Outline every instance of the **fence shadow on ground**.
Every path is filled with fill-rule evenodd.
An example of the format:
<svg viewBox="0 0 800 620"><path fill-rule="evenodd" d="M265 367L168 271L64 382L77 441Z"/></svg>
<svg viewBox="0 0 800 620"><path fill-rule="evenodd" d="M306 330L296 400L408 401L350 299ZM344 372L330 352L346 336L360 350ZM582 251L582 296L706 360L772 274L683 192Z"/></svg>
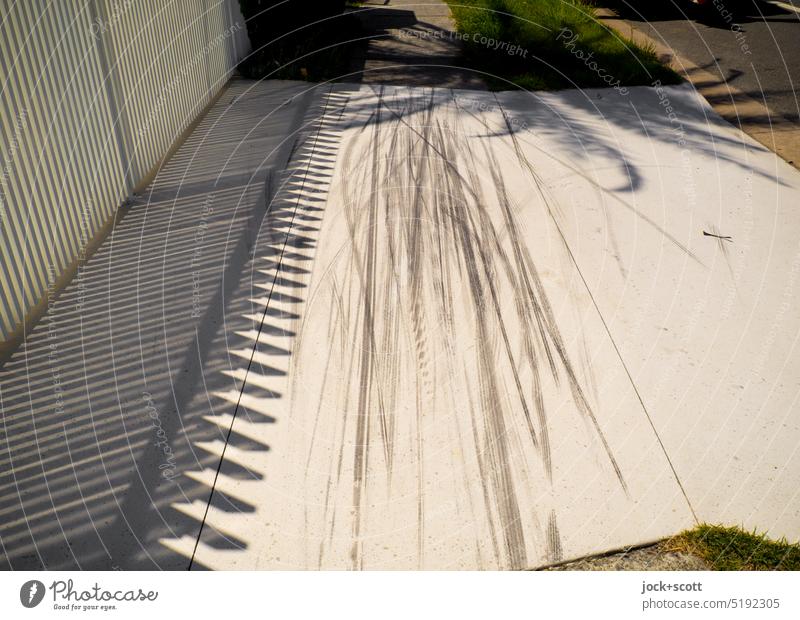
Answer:
<svg viewBox="0 0 800 620"><path fill-rule="evenodd" d="M60 296L51 300L49 312L0 371L0 567L19 569L176 569L188 567L188 558L162 545L161 539L198 536L200 521L175 507L207 502L211 487L192 473L218 467L220 446L227 440L224 420L235 412L232 396L242 385L242 361L254 348L248 334L260 325L261 296L253 293L268 282L269 260L284 244L297 254L308 250L305 234L288 228L284 206L265 211L279 191L280 173L303 146L326 90L304 84L235 82L159 175L148 192L138 197L107 240ZM238 412L254 424L269 423L269 415L247 400L258 385L253 380ZM230 450L269 451L269 444L256 437L231 436ZM228 509L243 513L255 510L250 500L221 495ZM250 279L246 268L257 245L261 280ZM208 543L225 548L243 548L247 542L228 536ZM229 470L233 477L259 478L245 463ZM286 338L271 331L266 320L261 336ZM256 365L262 375L280 371ZM270 396L261 390L255 398Z"/></svg>

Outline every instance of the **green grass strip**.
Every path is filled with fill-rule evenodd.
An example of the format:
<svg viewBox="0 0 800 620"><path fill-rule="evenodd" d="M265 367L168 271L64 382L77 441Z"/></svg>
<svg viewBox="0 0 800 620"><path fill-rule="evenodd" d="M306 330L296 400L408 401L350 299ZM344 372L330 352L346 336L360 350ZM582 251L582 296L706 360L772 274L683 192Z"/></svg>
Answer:
<svg viewBox="0 0 800 620"><path fill-rule="evenodd" d="M705 560L716 570L800 570L800 545L788 543L785 539L776 541L768 539L765 535L754 532L748 532L736 527L727 527L716 525L703 524L691 530L686 531L669 540L666 545L669 550L691 553Z"/></svg>
<svg viewBox="0 0 800 620"><path fill-rule="evenodd" d="M512 89L516 86L528 89L550 89L600 87L614 87L621 90L629 86L651 84L657 80L664 84L679 83L679 76L660 63L652 50L641 48L598 21L591 6L582 0L447 0L454 17L459 35L464 43L465 57L468 66L487 73L490 87L496 90Z"/></svg>

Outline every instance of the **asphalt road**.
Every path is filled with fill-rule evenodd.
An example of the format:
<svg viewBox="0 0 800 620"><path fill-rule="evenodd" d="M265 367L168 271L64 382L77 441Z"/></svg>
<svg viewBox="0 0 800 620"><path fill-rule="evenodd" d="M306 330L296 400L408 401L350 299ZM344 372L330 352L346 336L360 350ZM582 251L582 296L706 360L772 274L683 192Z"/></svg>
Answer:
<svg viewBox="0 0 800 620"><path fill-rule="evenodd" d="M635 27L672 48L680 55L719 77L741 91L765 103L778 118L800 124L800 99L796 93L800 83L800 35L800 0L786 0L779 2L760 0L721 0L703 9L698 9L686 1L654 3L637 0L629 0L612 6Z"/></svg>

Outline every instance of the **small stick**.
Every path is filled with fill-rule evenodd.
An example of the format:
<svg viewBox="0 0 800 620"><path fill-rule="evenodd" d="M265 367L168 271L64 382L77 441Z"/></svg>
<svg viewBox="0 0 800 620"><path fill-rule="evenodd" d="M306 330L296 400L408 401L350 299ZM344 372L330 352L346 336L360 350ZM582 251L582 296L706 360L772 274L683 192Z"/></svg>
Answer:
<svg viewBox="0 0 800 620"><path fill-rule="evenodd" d="M731 242L732 242L732 237L719 235L703 231L703 235L713 237Z"/></svg>

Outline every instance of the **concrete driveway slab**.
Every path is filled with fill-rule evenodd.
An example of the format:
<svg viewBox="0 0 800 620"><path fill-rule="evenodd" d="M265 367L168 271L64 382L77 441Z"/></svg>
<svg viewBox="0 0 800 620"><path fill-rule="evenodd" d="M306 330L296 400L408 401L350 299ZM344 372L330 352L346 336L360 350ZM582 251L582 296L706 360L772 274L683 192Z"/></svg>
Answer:
<svg viewBox="0 0 800 620"><path fill-rule="evenodd" d="M195 563L212 568L528 568L662 537L694 524L692 509L613 340L558 226L560 214L539 171L529 165L502 95L414 88L337 86L336 111L322 127L337 150L333 175L325 186L322 220L312 236L313 264L271 290L293 295L290 304L269 300L268 307L291 318L265 321L282 336L259 335L255 353L272 366L276 346L281 348L283 376L262 376L254 365L247 375L279 396L259 403L275 424L242 423L240 431L271 446L259 461L260 480L242 480L230 475L224 462L215 483L220 492L205 515L210 540L235 532L247 549L216 548L207 540L166 543L195 554ZM228 497L260 497L252 513L235 513L226 506ZM307 206L300 193L294 210L301 215ZM314 171L315 153L299 162Z"/></svg>
<svg viewBox="0 0 800 620"><path fill-rule="evenodd" d="M542 130L519 136L525 156L542 176L562 214L558 218L565 238L700 519L758 529L776 537L800 538L800 500L797 483L800 478L800 424L796 412L800 383L800 316L792 310L800 300L797 280L800 267L800 177L796 170L752 139L722 122L690 85L665 89L632 89L629 100L621 102L596 91L539 95L540 106L531 106L528 95L505 95L504 108ZM664 102L675 109L670 119Z"/></svg>
<svg viewBox="0 0 800 620"><path fill-rule="evenodd" d="M314 87L277 83L242 83L209 116L155 183L150 198L120 221L113 238L91 261L0 375L5 473L0 482L2 560L14 568L445 569L531 568L662 538L701 521L736 523L796 539L800 537L797 399L800 374L796 349L800 173L720 119L688 86L529 94L348 84Z"/></svg>
<svg viewBox="0 0 800 620"><path fill-rule="evenodd" d="M741 524L794 538L800 535L796 489L800 429L792 412L797 390L795 287L798 173L720 120L689 87L637 88L625 96L609 91L497 94L412 88L343 86L323 131L336 152L332 178L317 187L319 225L309 233L314 259L273 291L292 294L289 304L268 299L268 308L288 318L268 324L282 331L283 375L267 385L281 396L263 403L274 424L233 421L232 429L271 445L259 462L260 480L238 480L223 461L201 543L164 541L193 551L196 565L215 568L514 568L537 566L667 536L702 520ZM274 361L278 340L261 333L255 351L264 363ZM228 497L258 497L254 512L236 513L225 505ZM236 551L212 543L234 532L246 544ZM252 365L247 379L266 386L268 380ZM295 213L310 206L299 193ZM314 152L301 163L315 169ZM330 167L331 150L320 161Z"/></svg>

